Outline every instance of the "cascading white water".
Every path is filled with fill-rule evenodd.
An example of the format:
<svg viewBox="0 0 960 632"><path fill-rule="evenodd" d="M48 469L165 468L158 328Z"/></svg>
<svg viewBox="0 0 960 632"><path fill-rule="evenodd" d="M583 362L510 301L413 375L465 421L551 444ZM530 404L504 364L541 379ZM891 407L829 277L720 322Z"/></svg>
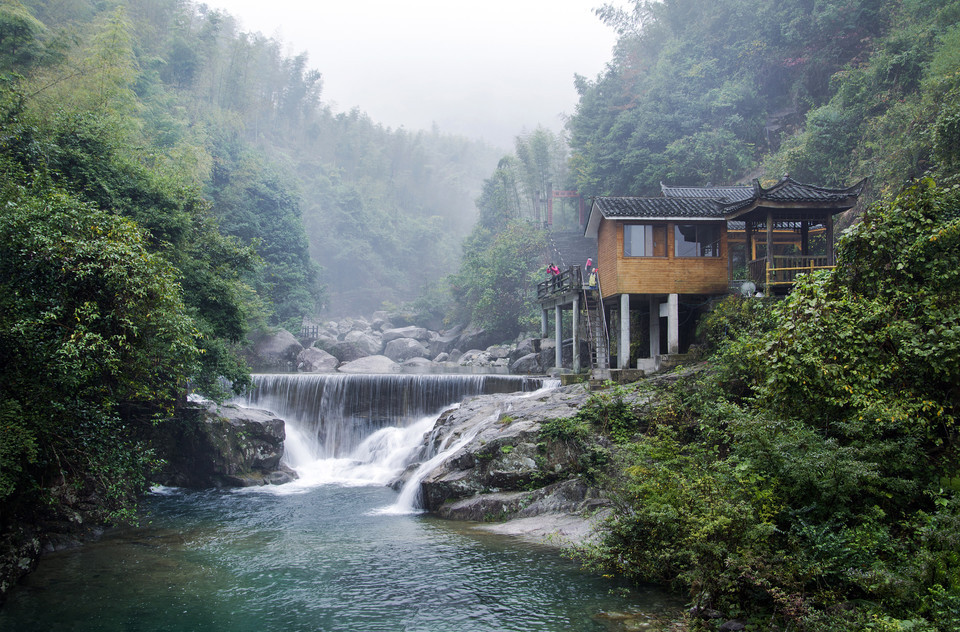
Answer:
<svg viewBox="0 0 960 632"><path fill-rule="evenodd" d="M440 413L470 395L524 391L533 391L542 385L543 379L518 376L486 375L405 375L274 374L253 376L255 388L241 401L242 405L270 410L286 420L285 463L297 471L300 478L289 490L329 483L352 485L378 485L387 483L398 475L409 462L434 456L419 453L425 434L430 431Z"/></svg>

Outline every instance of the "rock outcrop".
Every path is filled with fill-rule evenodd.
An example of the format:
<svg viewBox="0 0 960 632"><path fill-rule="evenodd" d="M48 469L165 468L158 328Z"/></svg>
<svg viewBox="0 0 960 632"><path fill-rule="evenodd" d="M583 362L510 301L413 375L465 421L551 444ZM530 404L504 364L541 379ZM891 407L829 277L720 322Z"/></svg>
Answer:
<svg viewBox="0 0 960 632"><path fill-rule="evenodd" d="M182 409L176 418L157 426L153 442L165 464L156 481L164 485L195 488L248 486L284 483L294 479L296 474L280 465L286 428L284 422L269 411L245 408L226 404L202 403Z"/></svg>
<svg viewBox="0 0 960 632"><path fill-rule="evenodd" d="M492 529L540 540L550 536L562 540L581 541L589 537L592 521L604 513L607 502L600 492L580 476L580 455L572 445L543 438L540 432L543 422L573 416L587 397L583 386L575 385L533 394L487 395L471 398L440 416L422 452L428 454L443 452L443 446L470 438L461 448L451 451L430 472L418 472L418 467L409 467L393 485L419 484L423 508L445 518L488 522L506 520Z"/></svg>

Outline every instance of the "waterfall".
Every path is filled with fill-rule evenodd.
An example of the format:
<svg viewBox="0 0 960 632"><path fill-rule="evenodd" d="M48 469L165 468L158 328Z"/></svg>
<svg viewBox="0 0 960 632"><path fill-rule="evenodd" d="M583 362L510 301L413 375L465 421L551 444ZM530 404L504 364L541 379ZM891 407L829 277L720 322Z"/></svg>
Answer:
<svg viewBox="0 0 960 632"><path fill-rule="evenodd" d="M537 390L543 385L543 379L520 376L428 374L424 375L400 374L262 374L253 376L254 388L238 402L246 406L270 410L286 421L285 462L300 474L300 486L330 483L366 485L387 483L418 455L416 451L442 411L471 395Z"/></svg>

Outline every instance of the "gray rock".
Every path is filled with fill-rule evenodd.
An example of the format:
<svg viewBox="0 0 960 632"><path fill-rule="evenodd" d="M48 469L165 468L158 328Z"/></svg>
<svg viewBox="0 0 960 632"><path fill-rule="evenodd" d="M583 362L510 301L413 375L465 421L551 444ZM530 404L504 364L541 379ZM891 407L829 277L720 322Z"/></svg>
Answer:
<svg viewBox="0 0 960 632"><path fill-rule="evenodd" d="M492 345L487 348L486 351L491 360L496 360L504 358L509 358L513 347L509 345Z"/></svg>
<svg viewBox="0 0 960 632"><path fill-rule="evenodd" d="M431 360L421 357L414 357L401 363L402 367L406 368L421 369L426 369L431 367L435 364Z"/></svg>
<svg viewBox="0 0 960 632"><path fill-rule="evenodd" d="M456 347L462 349L485 349L489 346L498 342L492 333L470 324L459 336L457 342Z"/></svg>
<svg viewBox="0 0 960 632"><path fill-rule="evenodd" d="M383 354L396 362L403 362L412 358L417 357L427 358L429 352L426 347L417 340L410 338L395 338L386 343Z"/></svg>
<svg viewBox="0 0 960 632"><path fill-rule="evenodd" d="M156 479L160 484L195 488L264 485L273 472L284 469L280 466L285 436L285 422L269 411L241 407L234 405L218 405L211 403L180 408L177 419L156 426L152 442L165 464Z"/></svg>
<svg viewBox="0 0 960 632"><path fill-rule="evenodd" d="M465 400L460 407L442 414L430 436L432 442L426 447L435 451L451 436L475 435L471 441L457 452L449 455L421 480L421 489L427 510L435 511L447 504L480 494L528 491L531 484L546 485L568 479L579 469L578 454L565 443L544 443L539 434L540 425L543 421L573 415L584 400L582 386L572 386L553 390L536 398L514 395L487 395ZM557 511L561 500L555 499L554 507L546 503L540 508L544 511ZM594 504L598 502L594 497L590 502Z"/></svg>
<svg viewBox="0 0 960 632"><path fill-rule="evenodd" d="M344 342L353 343L359 348L365 351L367 355L379 355L383 349L383 345L380 336L368 330L354 330L347 333L344 337Z"/></svg>
<svg viewBox="0 0 960 632"><path fill-rule="evenodd" d="M461 355L457 360L458 365L463 366L485 366L489 364L489 357L484 350L476 349L471 349Z"/></svg>
<svg viewBox="0 0 960 632"><path fill-rule="evenodd" d="M456 329L451 332L447 332L441 333L431 339L429 343L430 352L434 355L442 353L450 353L455 347L459 338L459 329Z"/></svg>
<svg viewBox="0 0 960 632"><path fill-rule="evenodd" d="M445 352L441 352L434 357L433 362L438 363L447 362L449 359L449 354Z"/></svg>
<svg viewBox="0 0 960 632"><path fill-rule="evenodd" d="M338 341L338 342L324 349L336 357L341 362L349 362L354 361L369 355L363 347L356 343L344 341Z"/></svg>
<svg viewBox="0 0 960 632"><path fill-rule="evenodd" d="M556 361L555 357L556 349L556 344L554 339L548 339L542 339L540 346L540 364L545 369L556 366Z"/></svg>
<svg viewBox="0 0 960 632"><path fill-rule="evenodd" d="M297 339L288 331L284 329L280 329L275 332L261 334L255 338L254 343L246 355L249 363L254 369L280 369L287 370L295 367L297 358L303 347Z"/></svg>
<svg viewBox="0 0 960 632"><path fill-rule="evenodd" d="M310 347L302 351L297 358L297 370L301 372L309 372L309 373L334 371L339 363L336 357L325 351L314 347Z"/></svg>
<svg viewBox="0 0 960 632"><path fill-rule="evenodd" d="M375 355L360 358L340 365L337 370L343 373L369 373L373 374L382 373L397 373L401 372L401 366L388 357L381 355Z"/></svg>
<svg viewBox="0 0 960 632"><path fill-rule="evenodd" d="M541 364L541 358L539 353L530 353L516 360L510 367L510 372L514 374L533 374L542 373L544 370Z"/></svg>
<svg viewBox="0 0 960 632"><path fill-rule="evenodd" d="M422 342L430 342L430 332L425 328L413 326L403 327L385 330L382 334L382 339L385 345L396 339L409 338Z"/></svg>
<svg viewBox="0 0 960 632"><path fill-rule="evenodd" d="M525 338L518 342L510 354L511 363L524 356L534 353L539 353L541 340L538 338Z"/></svg>

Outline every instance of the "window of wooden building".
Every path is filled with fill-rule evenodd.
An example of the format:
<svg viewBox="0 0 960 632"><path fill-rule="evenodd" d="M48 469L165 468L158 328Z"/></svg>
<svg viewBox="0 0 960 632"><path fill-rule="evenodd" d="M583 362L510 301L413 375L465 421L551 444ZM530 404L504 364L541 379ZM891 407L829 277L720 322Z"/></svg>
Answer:
<svg viewBox="0 0 960 632"><path fill-rule="evenodd" d="M626 224L624 228L624 257L666 257L666 226L649 224Z"/></svg>
<svg viewBox="0 0 960 632"><path fill-rule="evenodd" d="M714 223L692 223L690 224L676 224L674 233L675 257L720 257L721 227Z"/></svg>

